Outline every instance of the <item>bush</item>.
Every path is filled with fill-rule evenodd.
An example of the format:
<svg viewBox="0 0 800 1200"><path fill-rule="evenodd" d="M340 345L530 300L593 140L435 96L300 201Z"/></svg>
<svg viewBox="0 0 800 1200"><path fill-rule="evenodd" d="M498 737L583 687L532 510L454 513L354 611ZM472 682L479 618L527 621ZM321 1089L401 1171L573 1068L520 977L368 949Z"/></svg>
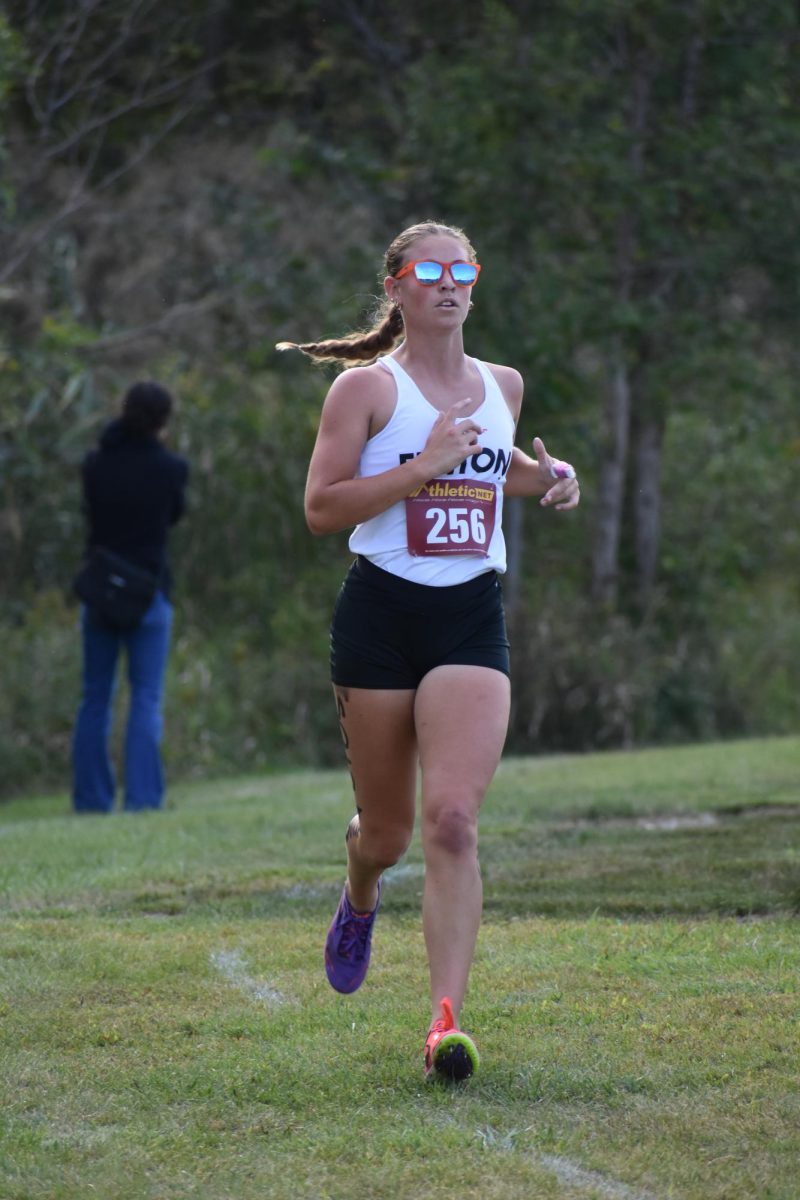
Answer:
<svg viewBox="0 0 800 1200"><path fill-rule="evenodd" d="M314 765L343 761L327 670L328 615L314 608L309 595L304 599L301 590L286 597L275 616L276 631L265 625L230 625L215 621L212 631L188 622L178 603L165 692L164 762L170 779L207 776L233 771L261 770L303 761ZM4 684L0 697L0 795L9 795L33 788L69 788L72 729L80 694L81 648L77 606L59 591L39 592L25 614L0 624L0 652L4 666ZM125 668L121 657L114 716L113 756L120 760L127 699ZM335 594L335 584L317 589L320 607Z"/></svg>

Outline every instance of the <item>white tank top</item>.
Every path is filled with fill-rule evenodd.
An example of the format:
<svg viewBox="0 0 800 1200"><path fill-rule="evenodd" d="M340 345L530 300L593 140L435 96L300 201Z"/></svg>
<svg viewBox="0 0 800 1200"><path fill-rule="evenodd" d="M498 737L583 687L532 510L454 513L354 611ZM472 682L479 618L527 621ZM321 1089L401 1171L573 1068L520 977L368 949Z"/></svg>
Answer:
<svg viewBox="0 0 800 1200"><path fill-rule="evenodd" d="M409 553L405 501L398 502L380 514L356 526L349 540L350 551L364 556L380 568L414 582L435 586L447 586L465 582L490 570L506 572L506 553L502 527L503 489L514 441L515 427L508 405L491 371L480 360L472 359L484 382L484 401L472 417L486 432L480 435L481 452L471 456L442 479L449 481L470 480L494 485L496 509L493 531L485 553L451 553L423 556ZM439 412L427 400L409 375L391 355L379 359L379 365L394 374L397 388L396 407L387 425L364 445L356 477L369 477L386 472L421 453Z"/></svg>

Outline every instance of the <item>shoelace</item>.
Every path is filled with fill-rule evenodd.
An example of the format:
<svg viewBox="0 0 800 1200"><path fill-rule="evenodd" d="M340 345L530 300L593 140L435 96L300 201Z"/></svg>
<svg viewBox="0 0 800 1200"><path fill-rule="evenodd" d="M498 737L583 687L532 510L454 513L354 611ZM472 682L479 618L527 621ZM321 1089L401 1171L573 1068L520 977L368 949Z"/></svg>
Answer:
<svg viewBox="0 0 800 1200"><path fill-rule="evenodd" d="M443 997L440 1004L445 1030L454 1029L455 1025L451 1002L448 997Z"/></svg>
<svg viewBox="0 0 800 1200"><path fill-rule="evenodd" d="M442 1016L433 1021L429 1029L428 1036L428 1041L434 1033L444 1034L456 1028L450 1000L446 997L442 999L440 1006Z"/></svg>
<svg viewBox="0 0 800 1200"><path fill-rule="evenodd" d="M363 959L366 954L367 942L371 924L369 917L354 917L344 921L339 945L341 954L348 957L353 956L357 959Z"/></svg>
<svg viewBox="0 0 800 1200"><path fill-rule="evenodd" d="M446 1019L443 1017L432 1022L426 1041L424 1053L425 1065L427 1069L431 1069L435 1047L444 1035L453 1027L452 1023L448 1026Z"/></svg>

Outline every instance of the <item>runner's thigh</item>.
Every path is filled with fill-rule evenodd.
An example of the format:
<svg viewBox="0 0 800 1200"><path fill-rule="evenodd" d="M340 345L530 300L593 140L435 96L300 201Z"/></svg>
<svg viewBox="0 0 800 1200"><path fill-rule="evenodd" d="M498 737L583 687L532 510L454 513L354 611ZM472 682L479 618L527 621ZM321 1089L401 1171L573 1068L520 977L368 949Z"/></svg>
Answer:
<svg viewBox="0 0 800 1200"><path fill-rule="evenodd" d="M334 686L340 728L354 787L356 803L361 814L361 829L366 832L371 824L396 825L411 830L414 822L417 766L417 750L414 726L414 691L393 689L379 690Z"/></svg>
<svg viewBox="0 0 800 1200"><path fill-rule="evenodd" d="M469 813L477 812L499 762L507 733L510 705L510 681L502 671L471 665L447 665L433 669L423 679L416 693L415 720L422 777L423 815L431 816L431 807L441 805L456 806Z"/></svg>

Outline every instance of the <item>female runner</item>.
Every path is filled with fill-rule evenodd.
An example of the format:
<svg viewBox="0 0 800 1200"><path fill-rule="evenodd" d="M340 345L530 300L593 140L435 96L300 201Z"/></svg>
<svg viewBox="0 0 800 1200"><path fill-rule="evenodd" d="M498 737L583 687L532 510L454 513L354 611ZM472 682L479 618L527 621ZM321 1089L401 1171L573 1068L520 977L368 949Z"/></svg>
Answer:
<svg viewBox="0 0 800 1200"><path fill-rule="evenodd" d="M423 924L430 974L432 1013L424 1051L425 1075L460 1081L473 1073L480 1059L474 1042L458 1025L481 917L482 887L477 848L478 813L502 753L509 716L509 655L499 578L507 566L502 526L503 495L540 496L542 504L566 511L579 503L579 487L571 466L551 458L537 437L532 458L513 446L523 393L522 376L511 367L484 363L465 354L462 334L481 267L462 230L427 221L400 232L385 254L384 306L372 330L310 344L280 343L278 349L298 348L313 359L363 366L338 375L325 400L307 479L305 510L310 531L319 535L354 527L348 546L356 556L336 601L331 633L331 669L336 702L358 809L347 829L347 879L326 941L325 962L329 983L343 994L355 991L366 977L383 871L397 862L410 844L415 820L418 767L421 779L421 831L425 865Z"/></svg>

